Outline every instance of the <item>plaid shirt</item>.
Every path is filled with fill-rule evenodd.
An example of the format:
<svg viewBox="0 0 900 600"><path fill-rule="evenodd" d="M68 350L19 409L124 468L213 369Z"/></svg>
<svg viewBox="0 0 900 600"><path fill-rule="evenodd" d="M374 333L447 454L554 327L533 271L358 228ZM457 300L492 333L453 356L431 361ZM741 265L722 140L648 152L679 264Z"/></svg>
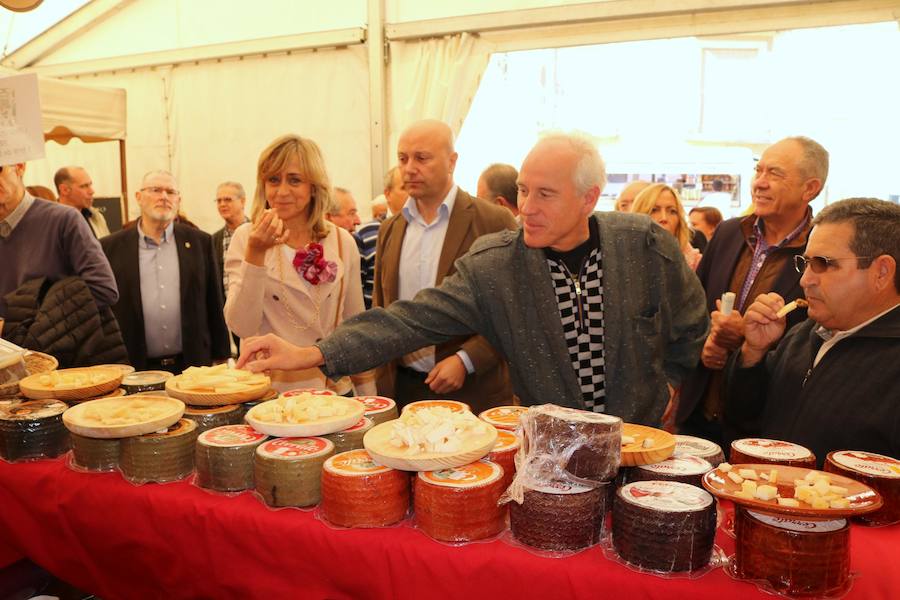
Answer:
<svg viewBox="0 0 900 600"><path fill-rule="evenodd" d="M224 258L230 245L235 230L231 230L226 225L223 232L223 246L221 250L223 258L222 264L224 265ZM225 293L227 294L229 280L227 272L223 268L223 281ZM249 222L249 218L245 216L242 224Z"/></svg>

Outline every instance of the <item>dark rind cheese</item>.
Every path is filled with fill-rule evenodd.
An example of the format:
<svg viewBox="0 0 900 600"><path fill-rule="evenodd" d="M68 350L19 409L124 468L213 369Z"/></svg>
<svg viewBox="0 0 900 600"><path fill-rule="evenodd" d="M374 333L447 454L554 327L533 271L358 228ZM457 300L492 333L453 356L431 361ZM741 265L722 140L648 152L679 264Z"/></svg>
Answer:
<svg viewBox="0 0 900 600"><path fill-rule="evenodd" d="M258 432L248 425L227 425L207 430L199 435L195 448L195 464L197 472L197 484L202 487L224 492L234 492L254 488L254 463L256 448L266 440L267 436Z"/></svg>
<svg viewBox="0 0 900 600"><path fill-rule="evenodd" d="M344 452L363 448L363 437L374 425L373 421L369 418L364 416L353 426L341 431L322 436L332 441L335 448L333 453L337 454Z"/></svg>
<svg viewBox="0 0 900 600"><path fill-rule="evenodd" d="M597 543L601 535L608 497L607 490L612 484L605 484L593 489L560 482L533 488L525 487L522 505L510 501L510 527L514 538L521 543L539 549L551 551L576 551Z"/></svg>
<svg viewBox="0 0 900 600"><path fill-rule="evenodd" d="M192 473L194 466L194 447L197 437L197 424L193 421L183 418L162 432L153 433L132 437L122 438L120 445L119 467L125 478L133 483L165 482L183 479Z"/></svg>
<svg viewBox="0 0 900 600"><path fill-rule="evenodd" d="M52 458L64 453L69 449L70 440L68 431L62 423L62 414L68 408L66 404L57 400L33 400L0 407L0 458L10 461L31 459Z"/></svg>
<svg viewBox="0 0 900 600"><path fill-rule="evenodd" d="M740 578L765 581L778 593L793 596L840 597L850 586L850 570L849 525L846 519L819 521L806 521L751 511L737 506L735 512L736 549L733 566L735 575Z"/></svg>
<svg viewBox="0 0 900 600"><path fill-rule="evenodd" d="M729 460L733 464L743 464L752 463L773 464L811 468L816 468L816 457L810 450L802 446L785 441L756 438L746 438L732 441Z"/></svg>
<svg viewBox="0 0 900 600"><path fill-rule="evenodd" d="M876 511L855 518L867 525L886 525L900 522L900 460L890 457L869 452L846 451L834 451L828 454L824 466L825 471L839 474L861 482L876 490L882 497L884 506Z"/></svg>
<svg viewBox="0 0 900 600"><path fill-rule="evenodd" d="M709 462L696 456L688 455L675 455L665 460L657 463L627 469L626 482L659 480L666 481L675 481L692 485L702 488L702 476L713 468Z"/></svg>
<svg viewBox="0 0 900 600"><path fill-rule="evenodd" d="M102 439L86 437L70 432L72 444L72 458L75 465L85 470L102 472L115 470L118 466L120 449L120 439Z"/></svg>
<svg viewBox="0 0 900 600"><path fill-rule="evenodd" d="M166 382L173 374L166 371L137 371L123 376L121 387L124 388L127 394L134 394L144 392L164 391Z"/></svg>
<svg viewBox="0 0 900 600"><path fill-rule="evenodd" d="M243 422L244 413L242 408L238 405L225 405L221 406L201 407L191 406L187 406L183 416L188 419L195 421L198 426L198 433L202 434L204 432L219 427L230 425L237 425Z"/></svg>
<svg viewBox="0 0 900 600"><path fill-rule="evenodd" d="M712 554L716 525L716 503L712 496L704 490L688 484L670 481L640 481L627 484L618 490L613 504L612 539L614 548L623 560L641 568L662 573L694 571L707 565Z"/></svg>
<svg viewBox="0 0 900 600"><path fill-rule="evenodd" d="M269 440L257 447L254 463L254 474L256 490L266 504L273 507L284 507L288 506L301 507L312 506L319 503L321 492L322 465L334 452L334 443L322 437L298 437Z"/></svg>
<svg viewBox="0 0 900 600"><path fill-rule="evenodd" d="M560 407L553 405L545 405L533 408L521 417L521 421L525 437L526 455L545 454L561 457L569 455L565 469L577 477L598 481L609 481L615 478L621 459L621 419L609 415Z"/></svg>
<svg viewBox="0 0 900 600"><path fill-rule="evenodd" d="M359 449L333 455L324 462L322 474L320 513L325 520L340 527L383 527L401 521L408 513L410 498L410 479L408 473L376 464L365 449Z"/></svg>
<svg viewBox="0 0 900 600"><path fill-rule="evenodd" d="M709 462L714 469L721 463L725 461L724 453L721 447L713 442L702 438L685 435L675 435L676 445L674 454L687 454L700 457Z"/></svg>

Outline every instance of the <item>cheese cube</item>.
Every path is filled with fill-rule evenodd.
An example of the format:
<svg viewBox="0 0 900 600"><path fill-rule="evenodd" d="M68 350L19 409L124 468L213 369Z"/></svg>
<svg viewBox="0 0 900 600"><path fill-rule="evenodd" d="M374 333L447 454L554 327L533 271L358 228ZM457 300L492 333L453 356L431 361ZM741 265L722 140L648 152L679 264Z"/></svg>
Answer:
<svg viewBox="0 0 900 600"><path fill-rule="evenodd" d="M777 471L773 469L769 471L768 480L773 484L777 482L778 475Z"/></svg>
<svg viewBox="0 0 900 600"><path fill-rule="evenodd" d="M741 491L748 493L755 496L757 489L757 483L753 481L749 480L742 481L742 486Z"/></svg>
<svg viewBox="0 0 900 600"><path fill-rule="evenodd" d="M846 496L849 492L848 488L843 487L835 485L832 485L828 487L830 492L841 496Z"/></svg>
<svg viewBox="0 0 900 600"><path fill-rule="evenodd" d="M829 502L820 498L816 497L810 503L813 508L818 509L826 509L830 507Z"/></svg>
<svg viewBox="0 0 900 600"><path fill-rule="evenodd" d="M796 507L794 508L801 506L798 500L794 498L785 498L777 497L777 501L780 506L791 507Z"/></svg>
<svg viewBox="0 0 900 600"><path fill-rule="evenodd" d="M739 469L738 471L739 475L745 479L757 480L758 476L755 470L751 469Z"/></svg>
<svg viewBox="0 0 900 600"><path fill-rule="evenodd" d="M762 500L770 500L778 496L778 491L775 486L765 485L760 485L756 490L756 497Z"/></svg>
<svg viewBox="0 0 900 600"><path fill-rule="evenodd" d="M726 462L723 462L719 464L718 469L726 473L730 471L731 471L732 467L733 466Z"/></svg>
<svg viewBox="0 0 900 600"><path fill-rule="evenodd" d="M744 480L745 479L733 471L727 473L728 476L733 482L737 484L741 484Z"/></svg>
<svg viewBox="0 0 900 600"><path fill-rule="evenodd" d="M835 509L844 509L850 507L850 501L845 498L835 499L830 501L829 506Z"/></svg>

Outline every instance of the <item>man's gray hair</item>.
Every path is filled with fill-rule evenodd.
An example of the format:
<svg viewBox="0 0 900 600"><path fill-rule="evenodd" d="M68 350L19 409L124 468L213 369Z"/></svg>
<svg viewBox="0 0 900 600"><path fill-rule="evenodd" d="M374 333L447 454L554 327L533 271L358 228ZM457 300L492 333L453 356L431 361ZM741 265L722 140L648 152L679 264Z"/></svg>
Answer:
<svg viewBox="0 0 900 600"><path fill-rule="evenodd" d="M341 199L339 195L347 195L352 196L352 193L348 189L341 187L334 187L333 189L334 193L330 195L330 201L326 207L326 214L333 216L339 215L341 212Z"/></svg>
<svg viewBox="0 0 900 600"><path fill-rule="evenodd" d="M152 170L144 174L141 181L141 187L145 187L145 183L149 178L157 176L166 176L170 177L175 181L177 186L177 179L170 171L159 169L161 170Z"/></svg>
<svg viewBox="0 0 900 600"><path fill-rule="evenodd" d="M245 199L246 197L245 191L243 187L239 182L231 181L226 181L221 183L217 187L217 191L223 187L230 187L235 189L237 193L237 197L241 199Z"/></svg>
<svg viewBox="0 0 900 600"><path fill-rule="evenodd" d="M596 185L602 194L607 182L606 166L594 142L587 134L580 132L552 132L541 137L541 141L557 141L569 144L579 158L574 174L574 183L577 194L583 194Z"/></svg>
<svg viewBox="0 0 900 600"><path fill-rule="evenodd" d="M820 180L823 188L827 179L829 168L829 153L821 144L810 138L803 136L792 136L784 139L795 142L801 146L803 151L803 157L801 163L801 168L806 178L816 178Z"/></svg>
<svg viewBox="0 0 900 600"><path fill-rule="evenodd" d="M392 167L385 173L383 183L384 183L383 190L387 190L392 189L393 185L394 175L398 170L399 167L395 165ZM402 179L401 184L402 186Z"/></svg>

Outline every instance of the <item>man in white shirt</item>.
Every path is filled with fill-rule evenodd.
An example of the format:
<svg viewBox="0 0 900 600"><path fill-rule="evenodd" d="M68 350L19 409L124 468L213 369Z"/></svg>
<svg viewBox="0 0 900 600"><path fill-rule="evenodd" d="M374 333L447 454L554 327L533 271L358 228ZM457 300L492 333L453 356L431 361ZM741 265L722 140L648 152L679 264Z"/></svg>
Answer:
<svg viewBox="0 0 900 600"><path fill-rule="evenodd" d="M82 214L96 237L100 238L110 234L106 221L102 213L93 207L94 190L92 181L86 170L80 167L69 166L59 169L54 176L54 183L56 187L60 204L74 208Z"/></svg>

